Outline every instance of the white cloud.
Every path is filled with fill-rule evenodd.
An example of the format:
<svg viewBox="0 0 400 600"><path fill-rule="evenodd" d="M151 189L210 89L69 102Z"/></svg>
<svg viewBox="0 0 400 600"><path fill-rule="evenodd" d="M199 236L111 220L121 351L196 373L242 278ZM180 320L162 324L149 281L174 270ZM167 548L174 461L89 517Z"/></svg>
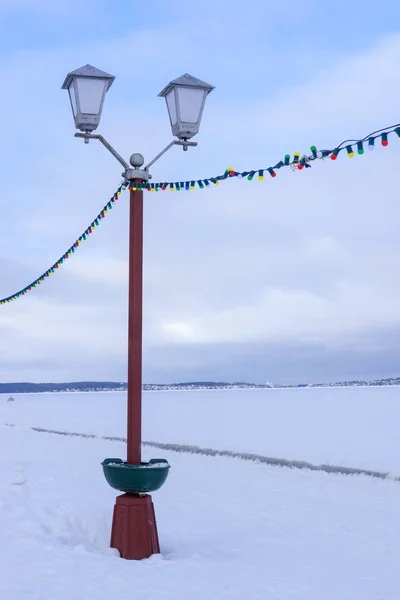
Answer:
<svg viewBox="0 0 400 600"><path fill-rule="evenodd" d="M374 326L375 327L400 326L400 307L396 297L387 289L379 289L366 285L361 285L350 282L339 282L328 298L303 289L286 289L268 288L262 291L257 301L249 305L237 306L231 309L188 318L186 321L167 323L162 324L162 330L165 335L164 342L172 342L198 344L254 342L311 341L327 342L344 338Z"/></svg>
<svg viewBox="0 0 400 600"><path fill-rule="evenodd" d="M119 260L112 258L97 257L90 259L81 258L78 260L68 262L63 268L73 276L89 281L94 281L109 286L123 284L127 284L128 280L128 262L125 260Z"/></svg>

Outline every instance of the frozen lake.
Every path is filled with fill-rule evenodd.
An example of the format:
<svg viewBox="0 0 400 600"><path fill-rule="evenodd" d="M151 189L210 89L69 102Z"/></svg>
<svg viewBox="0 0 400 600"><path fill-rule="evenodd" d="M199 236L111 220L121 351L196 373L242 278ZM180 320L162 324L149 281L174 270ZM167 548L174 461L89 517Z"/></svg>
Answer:
<svg viewBox="0 0 400 600"><path fill-rule="evenodd" d="M378 470L400 475L400 442L399 437L400 407L400 387L320 388L178 392L145 392L143 403L143 440L148 441L180 443L223 449L258 453L274 457ZM103 435L126 436L126 392L109 393L17 395L15 403L6 403L7 396L0 396L0 422Z"/></svg>

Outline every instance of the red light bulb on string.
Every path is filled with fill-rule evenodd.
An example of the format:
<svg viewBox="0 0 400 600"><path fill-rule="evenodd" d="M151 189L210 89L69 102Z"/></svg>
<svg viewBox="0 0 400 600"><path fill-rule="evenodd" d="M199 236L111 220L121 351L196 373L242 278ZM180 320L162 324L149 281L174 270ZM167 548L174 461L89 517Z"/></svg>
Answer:
<svg viewBox="0 0 400 600"><path fill-rule="evenodd" d="M336 160L340 150L337 148L335 149L334 149L330 155L331 160Z"/></svg>
<svg viewBox="0 0 400 600"><path fill-rule="evenodd" d="M388 146L388 133L382 133L381 145L385 147Z"/></svg>

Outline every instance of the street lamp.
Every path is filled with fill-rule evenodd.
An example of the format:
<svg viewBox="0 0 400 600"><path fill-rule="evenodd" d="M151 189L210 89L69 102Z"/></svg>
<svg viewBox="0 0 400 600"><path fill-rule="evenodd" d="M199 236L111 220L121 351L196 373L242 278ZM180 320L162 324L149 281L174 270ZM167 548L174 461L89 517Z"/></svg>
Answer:
<svg viewBox="0 0 400 600"><path fill-rule="evenodd" d="M198 133L205 103L206 97L214 88L214 87L188 74L185 74L171 82L160 92L159 97L165 97L170 119L171 126L173 135L183 140L189 139Z"/></svg>
<svg viewBox="0 0 400 600"><path fill-rule="evenodd" d="M68 90L76 129L81 130L74 136L83 138L86 144L92 139L97 139L105 146L124 168L122 175L132 185L130 193L128 339L127 443L127 461L113 458L105 459L102 464L106 479L112 487L125 493L117 497L114 509L111 538L111 547L119 549L121 557L128 559L141 559L160 552L154 509L151 497L148 493L160 488L167 478L169 465L165 459L154 459L144 464L141 459L142 389L142 322L143 300L143 184L151 178L149 168L174 145L182 146L184 151L198 143L188 140L198 133L206 97L214 87L187 74L169 83L159 95L166 98L173 136L178 136L144 167L144 157L138 153L131 154L129 165L107 141L102 135L92 133L99 125L105 95L116 78L88 64L68 74L61 88Z"/></svg>
<svg viewBox="0 0 400 600"><path fill-rule="evenodd" d="M67 89L69 93L72 110L75 122L75 127L83 131L89 132L97 129L100 121L105 95L114 81L115 77L90 65L87 65L67 74L61 89Z"/></svg>

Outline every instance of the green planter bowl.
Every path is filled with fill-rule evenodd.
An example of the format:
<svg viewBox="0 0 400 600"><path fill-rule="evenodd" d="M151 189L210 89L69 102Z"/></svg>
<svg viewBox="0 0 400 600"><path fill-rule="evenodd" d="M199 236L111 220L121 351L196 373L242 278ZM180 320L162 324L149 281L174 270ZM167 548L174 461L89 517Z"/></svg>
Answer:
<svg viewBox="0 0 400 600"><path fill-rule="evenodd" d="M126 493L137 494L145 494L160 489L165 482L169 472L170 466L167 460L163 459L152 459L147 463L142 463L139 465L131 465L118 458L107 458L102 463L104 474L109 485L113 488Z"/></svg>

